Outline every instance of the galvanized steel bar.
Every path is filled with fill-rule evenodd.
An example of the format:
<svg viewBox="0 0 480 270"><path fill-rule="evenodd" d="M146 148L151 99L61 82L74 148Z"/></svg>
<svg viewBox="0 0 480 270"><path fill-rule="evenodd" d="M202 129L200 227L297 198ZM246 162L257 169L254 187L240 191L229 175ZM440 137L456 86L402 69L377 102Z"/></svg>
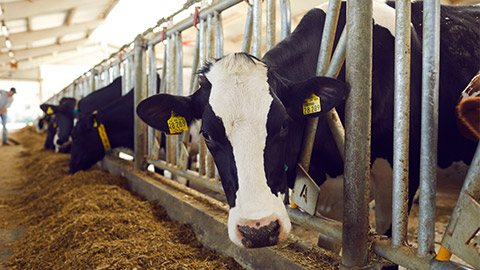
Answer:
<svg viewBox="0 0 480 270"><path fill-rule="evenodd" d="M261 4L262 4L261 0L253 0L253 12L252 33L253 40L252 45L252 49L251 54L259 58L261 57L261 37L262 15L262 8Z"/></svg>
<svg viewBox="0 0 480 270"><path fill-rule="evenodd" d="M276 20L276 0L267 0L266 17L266 49L267 51L271 49L271 48L275 46L275 38L276 30L275 32Z"/></svg>
<svg viewBox="0 0 480 270"><path fill-rule="evenodd" d="M215 53L215 44L214 40L215 38L214 33L215 35L215 30L213 26L213 18L214 14L207 15L207 60L214 57Z"/></svg>
<svg viewBox="0 0 480 270"><path fill-rule="evenodd" d="M137 106L142 100L146 98L145 79L145 47L145 42L144 38L140 35L138 35L135 40L135 76L134 107L134 151L134 168L138 170L142 170L146 169L146 124L136 115L135 110Z"/></svg>
<svg viewBox="0 0 480 270"><path fill-rule="evenodd" d="M200 11L198 17L199 20L203 20L207 18L208 15L217 12L221 12L243 1L241 0L221 0L223 1L218 1L218 3ZM167 29L166 34L168 36L175 32L181 32L189 28L193 25L193 16L191 16L176 24L171 28ZM158 44L161 40L161 33L159 35L150 40L147 44Z"/></svg>
<svg viewBox="0 0 480 270"><path fill-rule="evenodd" d="M408 203L409 136L410 102L410 44L411 34L410 30L411 18L411 4L410 0L396 0L395 55L394 88L394 132L393 173L392 216L392 243L394 247L398 247L406 243L407 237Z"/></svg>
<svg viewBox="0 0 480 270"><path fill-rule="evenodd" d="M174 33L168 37L168 45L169 43L168 52L169 56L168 61L168 68L167 72L168 80L168 92L173 95L176 95L176 84L175 75L176 71L175 66L175 46ZM177 137L179 136L173 135L169 135L169 139L171 154L171 158L170 162L174 165L178 164L177 163L177 146L178 148Z"/></svg>
<svg viewBox="0 0 480 270"><path fill-rule="evenodd" d="M171 91L170 81L171 79L171 58L174 56L170 54L170 48L172 44L170 42L168 37L166 37L166 40L164 48L165 52L165 56L164 60L165 64L165 76L162 78L165 83L165 89L164 89L166 94L174 94ZM171 137L170 135L166 135L166 159L168 163L172 163L173 158L172 155L173 150L172 149Z"/></svg>
<svg viewBox="0 0 480 270"><path fill-rule="evenodd" d="M224 53L224 39L223 30L222 17L220 13L216 11L215 15L216 19L215 24L215 57L218 58L222 57Z"/></svg>
<svg viewBox="0 0 480 270"><path fill-rule="evenodd" d="M320 233L331 237L337 240L342 240L342 224L339 222L318 216L312 216L302 211L297 208L293 208L286 206L287 212L291 220L292 221L298 224L300 224L305 228L314 230Z"/></svg>
<svg viewBox="0 0 480 270"><path fill-rule="evenodd" d="M157 77L156 66L156 57L155 52L154 45L149 45L147 51L149 58L149 81L148 86L149 84L148 92L148 96L152 96L152 95L156 94L157 84L156 75ZM147 130L147 157L152 157L155 143L155 136L156 130L148 125Z"/></svg>
<svg viewBox="0 0 480 270"><path fill-rule="evenodd" d="M291 32L291 14L290 1L288 0L280 0L281 21L281 38L282 40L289 36Z"/></svg>
<svg viewBox="0 0 480 270"><path fill-rule="evenodd" d="M336 25L338 20L339 6L340 0L330 0L324 27L317 64L317 75L322 76L324 75L329 63L335 35ZM307 172L310 166L311 155L316 135L316 132L318 124L318 117L317 117L307 119L301 153L300 163Z"/></svg>
<svg viewBox="0 0 480 270"><path fill-rule="evenodd" d="M372 45L372 0L367 0L347 2L347 20L346 24L347 32L346 69L346 82L350 89L346 102L345 116L346 130L345 149L344 187L344 205L342 250L342 265L346 267L361 267L366 265L368 260L368 232L369 226L368 211L368 184L370 176L370 147L371 113Z"/></svg>
<svg viewBox="0 0 480 270"><path fill-rule="evenodd" d="M439 71L440 4L438 0L424 0L423 23L424 21L423 32L422 85L422 106L421 123L420 174L419 218L418 235L418 255L423 257L433 252L435 231L435 218L437 157L438 125Z"/></svg>
<svg viewBox="0 0 480 270"><path fill-rule="evenodd" d="M456 223L457 225L457 220L462 210L464 203L468 201L463 197L469 196L476 200L480 200L480 142L477 146L475 154L471 163L467 174L460 194L456 204L449 221L444 237L444 239L446 235L452 235L455 228Z"/></svg>
<svg viewBox="0 0 480 270"><path fill-rule="evenodd" d="M189 94L193 94L196 91L198 83L198 77L197 72L199 64L199 49L200 35L200 31L197 31L197 33L195 43L193 58L191 74L190 85L190 89Z"/></svg>
<svg viewBox="0 0 480 270"><path fill-rule="evenodd" d="M197 173L190 170L184 170L177 167L172 166L165 161L157 160L148 160L149 163L153 164L157 167L161 169L170 171L171 173L187 179L195 183L203 186L211 190L219 192L224 193L222 185L220 183L216 183L203 176L202 176Z"/></svg>
<svg viewBox="0 0 480 270"><path fill-rule="evenodd" d="M161 82L160 89L160 93L167 93L167 81L168 83L167 74L168 47L168 43L167 41L164 47L164 54L163 58Z"/></svg>
<svg viewBox="0 0 480 270"><path fill-rule="evenodd" d="M342 158L342 160L345 160L345 130L342 123L340 118L335 108L332 108L326 115L328 124L336 143L337 147ZM336 78L339 74L345 60L346 50L346 29L344 28L336 47L326 74L327 78L328 77Z"/></svg>
<svg viewBox="0 0 480 270"><path fill-rule="evenodd" d="M200 37L199 46L199 62L203 64L206 60L206 27L205 20L201 20L200 23L200 34L199 39ZM203 136L202 136L200 140L199 147L199 172L201 176L205 175L206 173L206 168L207 164L206 159L207 152L206 147Z"/></svg>
<svg viewBox="0 0 480 270"><path fill-rule="evenodd" d="M246 19L245 28L242 45L242 51L248 53L252 52L251 51L252 36L253 18L253 7L252 5L248 5L248 10Z"/></svg>

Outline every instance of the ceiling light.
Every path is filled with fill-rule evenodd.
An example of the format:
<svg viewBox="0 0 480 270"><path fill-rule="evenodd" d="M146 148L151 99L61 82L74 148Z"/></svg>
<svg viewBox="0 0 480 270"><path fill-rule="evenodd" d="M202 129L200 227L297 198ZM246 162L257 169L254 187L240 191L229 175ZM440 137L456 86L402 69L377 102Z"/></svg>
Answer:
<svg viewBox="0 0 480 270"><path fill-rule="evenodd" d="M6 47L10 49L12 46L12 44L10 40L8 39L6 39L5 42Z"/></svg>
<svg viewBox="0 0 480 270"><path fill-rule="evenodd" d="M14 57L14 55L13 51L9 51L8 55L12 58Z"/></svg>
<svg viewBox="0 0 480 270"><path fill-rule="evenodd" d="M2 32L4 36L8 37L9 35L7 27L3 24L1 28Z"/></svg>

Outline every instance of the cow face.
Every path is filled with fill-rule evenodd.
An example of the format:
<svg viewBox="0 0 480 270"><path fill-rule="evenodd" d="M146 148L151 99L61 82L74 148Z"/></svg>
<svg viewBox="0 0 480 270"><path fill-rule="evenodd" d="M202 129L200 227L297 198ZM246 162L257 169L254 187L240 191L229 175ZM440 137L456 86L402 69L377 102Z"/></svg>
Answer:
<svg viewBox="0 0 480 270"><path fill-rule="evenodd" d="M104 157L104 149L96 127L94 127L94 115L90 114L86 115L81 115L78 117L78 121L72 132L71 158L70 165L70 173L74 173L81 170L86 170Z"/></svg>
<svg viewBox="0 0 480 270"><path fill-rule="evenodd" d="M286 148L290 146L291 134L304 131L290 130L290 123L302 115L302 105L305 99L310 97L315 92L321 99L323 110L329 111L335 102L340 102L345 93L345 85L332 79L315 77L307 81L286 86L278 82L261 61L244 53L240 53L224 57L208 65L201 73L201 88L190 97L181 97L162 94L151 97L141 102L137 108L137 113L141 119L153 127L163 131L169 132L167 121L172 115L181 115L189 123L194 119L202 119L201 131L217 166L230 209L228 221L229 237L235 244L246 247L262 247L276 244L287 238L291 225L284 204L284 195L287 190L286 167Z"/></svg>
<svg viewBox="0 0 480 270"><path fill-rule="evenodd" d="M70 136L73 126L73 111L75 106L76 100L72 98L62 98L59 104L60 105L43 104L39 107L48 115L55 115L55 132L54 136L53 143L57 152L66 144L70 142Z"/></svg>

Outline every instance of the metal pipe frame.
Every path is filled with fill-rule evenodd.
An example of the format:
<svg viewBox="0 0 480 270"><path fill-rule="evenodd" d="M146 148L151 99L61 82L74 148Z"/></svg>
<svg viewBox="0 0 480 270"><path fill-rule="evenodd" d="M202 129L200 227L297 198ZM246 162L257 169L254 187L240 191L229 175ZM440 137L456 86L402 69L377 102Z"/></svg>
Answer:
<svg viewBox="0 0 480 270"><path fill-rule="evenodd" d="M274 47L275 43L275 37L276 31L275 33L276 17L276 0L267 0L266 19L266 49L267 51Z"/></svg>
<svg viewBox="0 0 480 270"><path fill-rule="evenodd" d="M199 174L193 171L181 169L166 162L161 160L153 160L149 159L148 162L161 169L166 170L178 176L182 177L191 181L197 184L202 185L208 188L208 189L222 193L224 192L222 185L213 181L211 181L206 177Z"/></svg>
<svg viewBox="0 0 480 270"><path fill-rule="evenodd" d="M409 139L410 101L410 46L411 34L410 30L411 14L411 2L408 0L396 0L395 56L394 87L394 136L393 167L392 220L392 246L398 247L406 243L407 239L408 203Z"/></svg>
<svg viewBox="0 0 480 270"><path fill-rule="evenodd" d="M253 0L253 13L252 32L252 36L253 40L252 45L252 49L251 54L256 57L261 58L262 53L261 52L261 37L262 15L262 11L261 0Z"/></svg>
<svg viewBox="0 0 480 270"><path fill-rule="evenodd" d="M420 166L420 186L419 209L418 240L418 255L424 257L433 252L435 231L436 185L437 161L438 123L439 77L439 67L440 15L440 3L436 0L424 0L423 23L423 38L422 79L422 98L421 131Z"/></svg>
<svg viewBox="0 0 480 270"><path fill-rule="evenodd" d="M223 28L222 17L220 13L216 11L215 16L216 20L215 21L215 58L219 58L223 57L224 51L224 41Z"/></svg>
<svg viewBox="0 0 480 270"><path fill-rule="evenodd" d="M168 92L173 95L176 95L176 85L175 75L176 71L175 64L176 64L175 57L176 59L175 50L175 45L174 34L168 36L168 41L169 47L168 52L169 56L168 61L168 65L169 67L167 71L168 81ZM170 162L174 165L178 164L177 163L177 146L178 148L177 137L179 136L173 135L168 135L169 139L171 154L171 158Z"/></svg>
<svg viewBox="0 0 480 270"><path fill-rule="evenodd" d="M340 118L335 108L332 108L326 115L328 124L336 143L338 149L343 161L345 160L345 130L342 123ZM344 29L341 35L336 47L326 74L327 77L336 78L339 74L345 60L346 52L346 29Z"/></svg>
<svg viewBox="0 0 480 270"><path fill-rule="evenodd" d="M253 22L252 24L253 18L253 6L249 5L248 6L248 10L246 20L244 35L242 45L242 51L248 53L252 52L251 51L252 33L252 28Z"/></svg>
<svg viewBox="0 0 480 270"><path fill-rule="evenodd" d="M189 94L193 94L197 88L198 84L198 77L197 72L199 64L199 45L200 35L200 31L197 31L196 39L195 43L193 59L191 74L190 85Z"/></svg>
<svg viewBox="0 0 480 270"><path fill-rule="evenodd" d="M134 105L134 142L134 168L138 170L145 170L146 168L146 137L146 124L136 115L135 110L137 106L141 101L147 97L145 86L145 47L145 41L141 35L138 35L135 40L135 64L134 62L135 70L135 78Z"/></svg>
<svg viewBox="0 0 480 270"><path fill-rule="evenodd" d="M147 51L147 52L149 59L149 81L148 83L149 87L147 93L148 96L152 96L152 95L156 94L157 85L156 74L157 76L156 67L156 59L155 50L153 45L149 45ZM147 157L150 158L153 156L153 152L151 152L155 149L153 148L155 139L155 133L156 133L155 129L149 126L147 128L147 146L151 146L147 148Z"/></svg>
<svg viewBox="0 0 480 270"><path fill-rule="evenodd" d="M280 0L281 21L281 38L282 40L286 38L291 32L291 10L290 1L288 0Z"/></svg>
<svg viewBox="0 0 480 270"><path fill-rule="evenodd" d="M342 250L342 266L347 267L361 267L366 265L368 260L368 231L369 227L368 210L368 184L370 176L370 143L371 121L371 91L372 69L372 0L367 0L347 2L347 21L346 82L350 89L346 102L345 114L346 124L345 153L345 164L349 164L344 169L344 205Z"/></svg>
<svg viewBox="0 0 480 270"><path fill-rule="evenodd" d="M241 0L225 0L217 2L218 3L200 11L198 17L199 20L205 20L209 14L212 14L216 12L221 12L243 1ZM166 31L166 36L168 36L175 32L181 32L193 26L193 16L185 19ZM161 42L161 34L159 34L150 40L147 44L156 44Z"/></svg>
<svg viewBox="0 0 480 270"><path fill-rule="evenodd" d="M330 59L338 18L340 4L340 0L330 0L322 36L322 42L320 46L318 59L317 62L317 75L322 76L329 65ZM308 119L305 129L301 152L300 164L307 172L310 166L311 155L316 135L316 132L318 124L318 117Z"/></svg>

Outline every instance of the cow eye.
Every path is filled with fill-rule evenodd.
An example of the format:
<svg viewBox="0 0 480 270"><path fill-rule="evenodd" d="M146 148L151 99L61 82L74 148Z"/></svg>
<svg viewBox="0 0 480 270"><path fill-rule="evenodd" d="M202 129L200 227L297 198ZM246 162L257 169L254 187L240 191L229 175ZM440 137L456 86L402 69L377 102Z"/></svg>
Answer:
<svg viewBox="0 0 480 270"><path fill-rule="evenodd" d="M205 140L206 144L207 143L211 141L211 138L207 131L203 130L200 131L200 132L203 136Z"/></svg>

